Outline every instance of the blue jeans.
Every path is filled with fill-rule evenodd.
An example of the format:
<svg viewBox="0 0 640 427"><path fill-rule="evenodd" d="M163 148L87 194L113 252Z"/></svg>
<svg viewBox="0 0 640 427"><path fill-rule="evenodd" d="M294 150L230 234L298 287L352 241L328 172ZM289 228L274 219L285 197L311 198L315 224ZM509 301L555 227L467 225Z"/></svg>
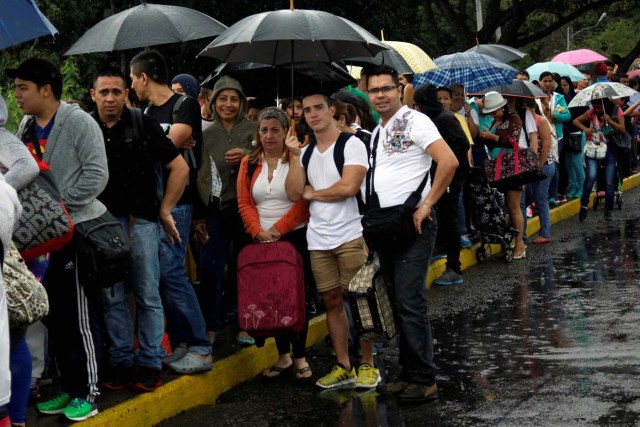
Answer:
<svg viewBox="0 0 640 427"><path fill-rule="evenodd" d="M565 159L568 175L568 195L581 198L585 177L584 167L582 165L582 160L584 148L587 143L583 132L581 146L582 150L580 153L576 153L567 151L565 154Z"/></svg>
<svg viewBox="0 0 640 427"><path fill-rule="evenodd" d="M581 201L581 206L586 207L588 206L590 194L596 181L598 169L600 162L603 162L605 169L605 180L606 184L605 191L605 210L609 211L613 210L614 202L614 195L617 185L617 156L614 150L608 148L604 159L599 161L585 156L586 168L586 174Z"/></svg>
<svg viewBox="0 0 640 427"><path fill-rule="evenodd" d="M560 167L561 167L560 163L556 162L555 165L555 170L554 174L551 179L549 186L548 193L548 199L556 198L559 193L558 185L560 172ZM563 142L563 138L558 138L558 153L562 153Z"/></svg>
<svg viewBox="0 0 640 427"><path fill-rule="evenodd" d="M533 193L532 197L535 202L540 222L540 227L539 236L547 238L551 237L551 231L550 212L548 195L550 182L556 171L556 163L546 164L541 168L546 177L544 180L527 185L527 190L531 188ZM526 208L531 202L528 191L523 191L521 201L521 208L523 213L524 225L523 237L526 237L527 219L526 212Z"/></svg>
<svg viewBox="0 0 640 427"><path fill-rule="evenodd" d="M436 382L436 367L433 360L433 349L432 334L428 315L426 297L426 276L437 233L437 222L435 212L431 212L432 222L424 221L422 225L422 233L408 248L401 252L381 253L381 264L383 273L391 287L395 300L400 326L399 362L401 366L400 381L431 385Z"/></svg>
<svg viewBox="0 0 640 427"><path fill-rule="evenodd" d="M137 308L136 313L137 327L140 349L137 362L139 366L155 369L161 369L161 359L165 353L161 345L164 332L164 324L163 311L159 288L160 269L158 255L159 245L158 224L136 217L132 230L132 256L130 262L129 282L134 294ZM119 282L111 288L102 290L105 324L111 343L110 353L112 366L133 366L134 362L133 340L134 334L129 305L128 293L124 282ZM129 216L119 216L118 219L125 229L129 230Z"/></svg>
<svg viewBox="0 0 640 427"><path fill-rule="evenodd" d="M192 205L178 205L170 212L176 223L176 227L182 239L182 243L171 243L161 223L157 225L160 238L160 289L167 317L168 331L171 340L174 346L178 344L187 344L190 352L200 355L208 355L211 351L211 345L207 337L205 325L201 310L193 287L188 280L185 265L185 260L191 225L192 215Z"/></svg>

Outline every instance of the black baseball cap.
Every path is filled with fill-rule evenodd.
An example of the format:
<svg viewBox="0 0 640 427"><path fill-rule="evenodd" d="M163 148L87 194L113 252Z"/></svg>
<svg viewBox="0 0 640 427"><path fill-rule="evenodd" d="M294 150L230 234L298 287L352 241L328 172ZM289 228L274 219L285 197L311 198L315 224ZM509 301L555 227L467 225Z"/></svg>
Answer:
<svg viewBox="0 0 640 427"><path fill-rule="evenodd" d="M22 62L18 68L5 70L5 75L10 78L17 78L32 82L39 86L43 86L47 84L51 85L55 97L59 100L62 93L63 82L61 73L57 66L45 59L41 58L31 58Z"/></svg>

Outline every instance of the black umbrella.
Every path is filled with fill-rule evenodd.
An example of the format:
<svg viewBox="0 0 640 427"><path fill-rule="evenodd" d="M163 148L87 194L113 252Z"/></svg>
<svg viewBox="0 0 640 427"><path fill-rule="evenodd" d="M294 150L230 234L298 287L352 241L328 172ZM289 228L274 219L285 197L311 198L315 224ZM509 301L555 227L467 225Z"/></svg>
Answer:
<svg viewBox="0 0 640 427"><path fill-rule="evenodd" d="M164 44L181 42L203 38L216 36L224 31L228 27L207 15L195 10L183 7L163 5L149 4L143 1L141 5L128 9L104 19L88 30L64 55L70 55L108 51L116 51Z"/></svg>
<svg viewBox="0 0 640 427"><path fill-rule="evenodd" d="M389 50L384 50L380 52L374 57L361 57L344 59L344 62L351 65L361 66L365 66L373 64L376 65L384 64L392 67L400 74L415 74L411 67L403 57L393 48L385 43L382 44Z"/></svg>
<svg viewBox="0 0 640 427"><path fill-rule="evenodd" d="M514 79L510 84L494 86L477 92L467 94L472 96L479 95L483 95L491 91L494 91L506 96L525 98L541 98L549 96L544 91L529 81Z"/></svg>
<svg viewBox="0 0 640 427"><path fill-rule="evenodd" d="M385 48L379 40L358 25L344 18L323 11L309 10L297 10L293 8L293 0L290 9L255 14L243 19L230 27L205 48L199 55L215 58L223 62L254 62L275 65L292 64L298 62L322 62L329 63L352 57L374 56ZM293 87L293 68L291 82ZM296 93L292 87L291 93Z"/></svg>
<svg viewBox="0 0 640 427"><path fill-rule="evenodd" d="M295 87L294 96L299 96L307 89L311 87L320 87L328 93L332 93L346 86L357 82L345 69L336 64L311 62L309 63L298 63L291 65L276 66L256 63L227 63L219 65L210 76L203 81L202 86L207 88L212 89L219 78L224 75L228 75L239 81L242 85L245 95L270 99L291 97L291 70L293 70L293 76Z"/></svg>
<svg viewBox="0 0 640 427"><path fill-rule="evenodd" d="M510 62L518 60L523 58L527 53L512 47L504 45L498 44L479 44L467 50L466 52L474 52L484 54L490 56L499 60L503 62Z"/></svg>

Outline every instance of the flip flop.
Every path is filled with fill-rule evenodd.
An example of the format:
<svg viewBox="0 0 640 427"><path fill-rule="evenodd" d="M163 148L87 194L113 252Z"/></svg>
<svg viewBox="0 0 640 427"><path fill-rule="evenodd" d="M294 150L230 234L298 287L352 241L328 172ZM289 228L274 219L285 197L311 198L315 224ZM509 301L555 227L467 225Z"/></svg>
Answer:
<svg viewBox="0 0 640 427"><path fill-rule="evenodd" d="M311 372L310 366L308 365L302 368L296 369L295 368L296 379L299 381L304 381L311 380L313 376L313 375L306 377L303 375L307 372ZM302 375L299 378L298 375Z"/></svg>
<svg viewBox="0 0 640 427"><path fill-rule="evenodd" d="M277 375L269 376L262 374L262 379L266 381L272 381L277 379L281 377L283 373L289 370L293 367L293 362L292 364L286 367L278 367L274 365L267 369L271 372L275 372L279 373Z"/></svg>

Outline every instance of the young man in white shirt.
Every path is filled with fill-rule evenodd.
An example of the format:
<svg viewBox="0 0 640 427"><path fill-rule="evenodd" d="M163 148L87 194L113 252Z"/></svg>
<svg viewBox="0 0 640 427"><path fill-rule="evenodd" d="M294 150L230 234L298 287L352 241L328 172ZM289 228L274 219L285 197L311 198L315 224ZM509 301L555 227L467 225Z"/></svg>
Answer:
<svg viewBox="0 0 640 427"><path fill-rule="evenodd" d="M321 294L327 310L327 325L338 362L329 374L319 379L315 385L326 389L355 384L355 388L374 389L380 381L379 371L375 368L372 355L373 343L369 341L361 341L362 358L357 372L351 365L348 352L348 322L343 303L343 291L367 259L366 246L362 237L361 215L356 197L360 191L368 166L366 145L353 135L344 145L344 167L341 175L334 160L334 148L341 133L332 120L336 111L328 96L320 91L313 91L303 98L303 111L307 124L313 129L316 145L302 149L294 131L290 131L286 143L290 151L290 167L286 182L287 195L294 202L302 197L310 202L310 218L307 235L312 267L318 290ZM301 163L307 149L314 150L306 166Z"/></svg>
<svg viewBox="0 0 640 427"><path fill-rule="evenodd" d="M391 285L400 324L400 357L401 369L399 381L390 383L382 387L383 391L397 394L399 402L419 402L437 399L436 369L433 359L433 344L426 302L426 278L437 230L436 217L432 209L446 190L454 175L459 162L430 119L425 115L402 105L398 74L393 68L383 65L367 69L367 92L371 103L382 119L372 135L372 160L375 149L375 160L372 164L373 187L377 195L381 208L403 204L412 192L419 188L421 182L429 171L433 160L439 165L431 183L426 185L413 216L417 237L408 247L398 251L379 250L383 273Z"/></svg>

